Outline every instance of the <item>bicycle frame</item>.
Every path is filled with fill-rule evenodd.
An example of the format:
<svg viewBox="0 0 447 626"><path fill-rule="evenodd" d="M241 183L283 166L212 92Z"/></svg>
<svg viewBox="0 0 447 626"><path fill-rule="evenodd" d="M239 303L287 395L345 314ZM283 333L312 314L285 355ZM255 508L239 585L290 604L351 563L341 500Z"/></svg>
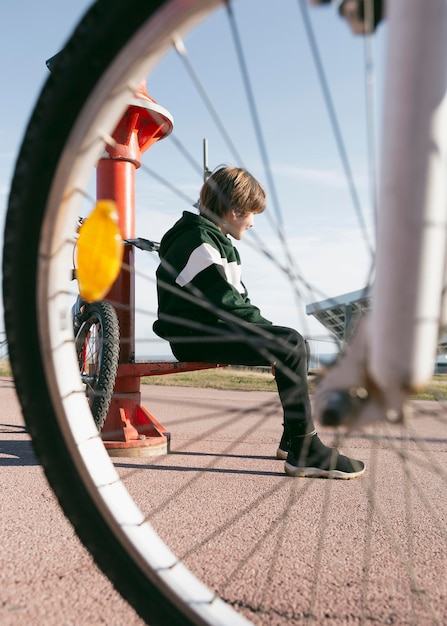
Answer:
<svg viewBox="0 0 447 626"><path fill-rule="evenodd" d="M82 316L84 311L84 307L89 303L78 294L75 302L71 310L72 322L75 338L82 325ZM128 239L124 240L124 244L131 245L144 251L153 252L157 252L159 248L159 243L142 238L135 238L133 239ZM84 382L86 382L85 378L89 376L81 371L81 376ZM74 268L73 273L73 279L76 279L76 271ZM79 227L84 220L80 218L78 221Z"/></svg>

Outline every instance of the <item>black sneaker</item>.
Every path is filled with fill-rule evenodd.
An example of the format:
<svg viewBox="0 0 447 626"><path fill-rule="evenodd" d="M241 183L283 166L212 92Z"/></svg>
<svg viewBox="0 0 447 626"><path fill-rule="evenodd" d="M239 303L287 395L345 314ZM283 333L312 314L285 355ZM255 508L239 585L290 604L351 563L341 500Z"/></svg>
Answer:
<svg viewBox="0 0 447 626"><path fill-rule="evenodd" d="M281 460L286 460L290 449L290 437L284 426L283 433L278 447L276 453L276 457Z"/></svg>
<svg viewBox="0 0 447 626"><path fill-rule="evenodd" d="M365 466L362 461L351 459L339 453L338 450L325 446L315 433L304 437L294 437L292 441L291 449L288 454L284 469L287 474L294 477L308 477L342 479L352 479L361 476L365 471Z"/></svg>

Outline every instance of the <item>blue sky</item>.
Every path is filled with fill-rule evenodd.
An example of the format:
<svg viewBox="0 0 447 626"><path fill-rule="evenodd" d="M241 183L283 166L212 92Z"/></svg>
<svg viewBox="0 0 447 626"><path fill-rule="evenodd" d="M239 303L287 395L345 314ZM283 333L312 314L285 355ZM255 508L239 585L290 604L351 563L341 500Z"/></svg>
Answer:
<svg viewBox="0 0 447 626"><path fill-rule="evenodd" d="M274 196L278 200L289 244L297 263L309 282L318 286L324 296L330 297L363 288L368 275L370 259L359 233L358 225L307 39L297 0L281 0L281 12L270 9L280 4L254 0L236 1L234 8L240 32L244 34L244 49L276 188L270 190L253 127L247 116L248 107L234 53L227 45L231 39L227 20L221 11L199 32L200 38L193 36L185 40L189 58L225 123L246 165L267 188L270 215L275 216ZM73 27L90 4L87 0L74 0L64 3L54 0L18 0L1 8L2 36L0 40L2 97L0 101L0 218L3 223L8 191L16 157L27 122L39 92L48 75L45 60L60 50ZM372 216L365 109L365 68L363 39L354 36L332 7L319 7L309 11L366 221L371 226ZM174 116L176 138L188 149L200 168L203 137L209 138L209 167L235 162L177 56L173 52L148 80L148 92ZM247 239L237 245L243 259L244 279L252 299L262 310L265 316L280 324L295 326L307 334L325 334L322 327L303 317L303 302L298 308L287 281ZM159 240L167 228L190 206L140 170L137 174L137 235ZM179 154L170 138L151 147L144 162L162 176L168 176L192 201L198 197L202 176ZM256 231L278 258L285 262L284 253L265 214L256 218ZM138 308L155 310L153 283L138 278ZM377 69L377 102L380 109L383 35L381 26L375 46ZM138 334L150 335L151 319L138 314ZM140 273L153 272L154 260L137 257ZM306 302L320 298L316 295L305 294Z"/></svg>

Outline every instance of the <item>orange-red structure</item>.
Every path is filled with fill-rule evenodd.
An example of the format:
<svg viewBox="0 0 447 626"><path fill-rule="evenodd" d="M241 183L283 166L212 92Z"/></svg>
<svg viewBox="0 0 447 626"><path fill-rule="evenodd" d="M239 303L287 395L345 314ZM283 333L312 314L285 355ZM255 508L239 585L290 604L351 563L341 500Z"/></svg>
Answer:
<svg viewBox="0 0 447 626"><path fill-rule="evenodd" d="M140 455L160 454L169 449L169 434L150 412L141 405L140 376L145 373L140 364L135 364L135 307L134 248L128 244L125 248L122 270L107 297L116 307L120 328L120 362L111 405L102 433L103 442L110 454ZM173 121L168 111L159 105L146 93L145 87L142 83L113 134L114 144L108 145L97 167L97 199L115 200L118 208L119 224L123 239L135 238L135 173L141 162L142 154L157 141L169 135L173 128Z"/></svg>

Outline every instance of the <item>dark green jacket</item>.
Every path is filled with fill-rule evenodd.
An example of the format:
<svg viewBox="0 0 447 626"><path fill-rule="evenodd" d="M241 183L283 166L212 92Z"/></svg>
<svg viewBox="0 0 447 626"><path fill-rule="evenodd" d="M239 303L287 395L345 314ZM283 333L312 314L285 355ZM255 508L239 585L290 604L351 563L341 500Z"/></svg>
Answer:
<svg viewBox="0 0 447 626"><path fill-rule="evenodd" d="M214 223L202 216L186 211L178 222L166 233L161 242L159 251L161 263L157 271L158 311L158 319L154 324L154 331L160 336L166 338L181 336L187 329L204 330L203 326L214 326L223 321L228 322L235 318L251 323L264 324L271 324L249 300L246 289L241 280L241 267L239 254L228 237L224 235Z"/></svg>

